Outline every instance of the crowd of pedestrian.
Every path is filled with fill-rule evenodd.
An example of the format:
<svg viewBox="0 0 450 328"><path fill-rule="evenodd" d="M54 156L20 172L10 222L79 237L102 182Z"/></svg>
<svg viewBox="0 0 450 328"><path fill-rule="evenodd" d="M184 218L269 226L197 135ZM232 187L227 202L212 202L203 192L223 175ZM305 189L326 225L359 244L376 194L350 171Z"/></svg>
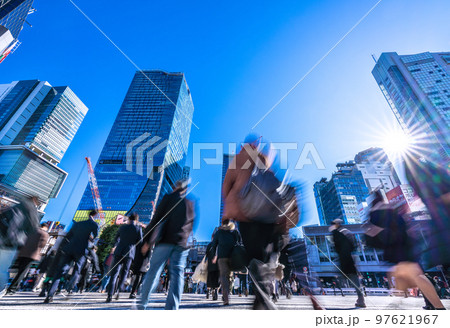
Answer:
<svg viewBox="0 0 450 328"><path fill-rule="evenodd" d="M289 230L298 225L300 214L298 205L301 200L294 184L289 184L279 177L280 171L275 166L270 144L254 134L250 134L228 168L223 184L222 195L225 204L221 225L214 230L204 258L193 275L186 274L186 266L189 250L188 241L197 223L197 202L188 192L189 181L184 179L176 182L171 193L165 195L156 207L151 222L146 226L140 224L138 215L132 212L127 218L127 223L119 227L106 257L99 264L97 243L99 230L97 210L92 210L84 221L74 222L68 232L59 236L54 245L42 256L42 250L49 238L47 223L40 224L36 206L38 202L36 198L25 198L17 205L0 211L0 296L15 294L19 289L39 292L45 303L53 302L55 295L63 291L68 294L85 291L106 293L105 302L109 303L119 299L121 293L129 293L129 298L136 299L136 309L146 309L152 294L157 292L167 294L165 309L178 309L183 293L205 294L207 299L222 302L225 307L231 303L230 295L241 297L254 296L253 309L275 309L280 296L307 295L315 309L323 309L314 294L325 294L325 287L345 296L340 281L344 280L356 293L355 308L366 308L366 279L362 277L353 259L356 243L353 235L338 217L333 221L330 230L337 255L336 266L337 276L330 282L320 281L306 274L296 271L289 262L288 244L290 239ZM407 173L413 186L428 208L432 219L432 237L429 249L423 254L414 253L414 238L409 231L405 213L385 202L381 189L374 192L366 227L366 244L383 251L385 260L392 264L392 269L380 284L387 288L394 287L405 292L409 289L419 290L424 296L426 309L445 309L440 299L449 297L448 284L445 275L431 277L424 274L424 268L439 265L448 273L450 262L448 254L450 206L449 179L447 173L427 162L407 162ZM12 264L18 271L9 283L9 269Z"/></svg>

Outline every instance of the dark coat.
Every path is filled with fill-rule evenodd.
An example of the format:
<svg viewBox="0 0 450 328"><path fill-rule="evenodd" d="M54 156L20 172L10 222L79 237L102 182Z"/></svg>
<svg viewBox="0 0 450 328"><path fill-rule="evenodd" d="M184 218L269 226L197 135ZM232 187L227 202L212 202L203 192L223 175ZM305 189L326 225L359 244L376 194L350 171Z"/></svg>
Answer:
<svg viewBox="0 0 450 328"><path fill-rule="evenodd" d="M207 260L208 266L207 265L208 272L212 272L219 271L218 264L217 262L215 263L212 262L216 254L216 250L213 248L213 244L211 241L207 246L205 254Z"/></svg>
<svg viewBox="0 0 450 328"><path fill-rule="evenodd" d="M146 251L148 252L146 254L142 254L141 248L143 244L144 243L139 243L136 247L136 254L133 261L131 268L134 274L140 273L144 273L147 271L147 267L149 263L150 257L150 251Z"/></svg>
<svg viewBox="0 0 450 328"><path fill-rule="evenodd" d="M91 234L95 239L98 234L98 224L90 218L88 220L79 222L75 222L70 230L65 237L69 242L63 247L62 251L67 254L77 257L85 255L85 252L88 246L88 244Z"/></svg>
<svg viewBox="0 0 450 328"><path fill-rule="evenodd" d="M450 266L450 253L449 249L450 237L450 203L448 199L450 192L450 171L449 167L435 165L433 162L424 163L413 159L406 161L405 169L406 177L418 195L427 207L432 219L429 223L430 229L430 234L428 240L428 246L423 255L426 268L431 268L438 265Z"/></svg>
<svg viewBox="0 0 450 328"><path fill-rule="evenodd" d="M170 244L177 245L184 248L187 248L187 240L192 232L195 218L195 202L191 199L181 196L179 191L174 191L173 193L165 195L156 209L154 217L144 232L144 241L150 243L154 240L156 244Z"/></svg>
<svg viewBox="0 0 450 328"><path fill-rule="evenodd" d="M383 211L372 211L370 214L370 222L383 228L384 228L384 234L386 243L386 247L384 247L384 260L391 263L397 264L397 263L406 261L413 262L417 262L414 252L414 245L412 240L407 233L407 225L402 216L397 213L397 211L388 209Z"/></svg>
<svg viewBox="0 0 450 328"><path fill-rule="evenodd" d="M340 227L332 231L333 238L336 251L338 255L340 264L340 268L344 274L356 274L357 272L354 261L352 256L352 252L354 249L354 244L353 237L350 231L342 227Z"/></svg>
<svg viewBox="0 0 450 328"><path fill-rule="evenodd" d="M32 200L27 198L21 200L19 204L0 211L0 248L15 249L24 245L28 236L39 229L39 221L37 209Z"/></svg>
<svg viewBox="0 0 450 328"><path fill-rule="evenodd" d="M116 235L115 242L115 246L116 248L114 254L117 257L127 257L133 259L135 258L136 246L142 238L142 229L138 224L130 223L132 224L121 225Z"/></svg>
<svg viewBox="0 0 450 328"><path fill-rule="evenodd" d="M230 258L233 248L236 244L241 242L241 237L238 231L234 229L235 230L231 230L223 226L221 226L215 234L212 243L212 251L215 255L217 249L217 256L220 260L220 258Z"/></svg>
<svg viewBox="0 0 450 328"><path fill-rule="evenodd" d="M42 258L40 253L42 249L46 244L50 235L45 231L39 228L36 232L29 235L25 244L20 250L18 254L18 258L19 257L29 258L35 261L38 261Z"/></svg>

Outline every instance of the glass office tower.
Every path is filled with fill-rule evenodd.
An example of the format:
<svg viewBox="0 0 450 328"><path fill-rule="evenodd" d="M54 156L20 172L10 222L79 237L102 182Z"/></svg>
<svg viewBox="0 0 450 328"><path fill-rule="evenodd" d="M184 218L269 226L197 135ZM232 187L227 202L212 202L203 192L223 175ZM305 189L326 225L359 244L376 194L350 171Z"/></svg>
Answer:
<svg viewBox="0 0 450 328"><path fill-rule="evenodd" d="M32 10L33 0L4 0L0 2L0 63L11 53L17 48L20 43L18 37L22 29L28 15Z"/></svg>
<svg viewBox="0 0 450 328"><path fill-rule="evenodd" d="M42 204L41 210L44 209L50 198L55 198L62 186L67 174L56 166L62 159L87 113L88 109L78 97L67 86L59 87L52 87L47 81L31 80L24 80L0 85L0 199L17 199L22 196L38 196Z"/></svg>
<svg viewBox="0 0 450 328"><path fill-rule="evenodd" d="M450 163L450 52L434 53L427 52L419 54L400 56L396 53L383 53L378 60L372 72L374 77L403 129L414 138L419 152L417 156L422 156L444 164Z"/></svg>
<svg viewBox="0 0 450 328"><path fill-rule="evenodd" d="M320 225L329 225L335 219L341 219L346 223L353 224L360 223L362 219L357 205L364 203L371 192L377 189L383 189L386 193L400 185L400 181L394 168L383 149L379 148L369 148L369 149L359 152L352 161L336 164L337 171L333 173L330 180L323 178L314 184L314 193L319 216Z"/></svg>
<svg viewBox="0 0 450 328"><path fill-rule="evenodd" d="M183 73L169 73L158 70L147 70L136 72L94 170L105 215L107 222L115 219L118 214L125 214L129 212L139 213L141 222L148 223L151 218L154 207L165 194L171 192L176 181L183 177L183 170L187 153L194 108L190 92ZM88 211L93 208L93 201L89 184L85 190L74 218L77 222L86 219Z"/></svg>

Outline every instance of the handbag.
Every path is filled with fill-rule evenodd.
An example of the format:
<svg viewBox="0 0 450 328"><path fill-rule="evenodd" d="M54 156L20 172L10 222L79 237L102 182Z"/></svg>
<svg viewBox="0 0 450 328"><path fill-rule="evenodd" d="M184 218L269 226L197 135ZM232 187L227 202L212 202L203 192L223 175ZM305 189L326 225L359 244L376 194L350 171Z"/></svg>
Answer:
<svg viewBox="0 0 450 328"><path fill-rule="evenodd" d="M248 263L248 258L247 253L244 246L240 243L236 243L233 247L230 258L230 267L231 271L242 271L247 267Z"/></svg>
<svg viewBox="0 0 450 328"><path fill-rule="evenodd" d="M208 270L208 264L206 260L206 256L204 256L202 260L198 266L196 268L192 277L192 281L195 283L203 282L205 283L207 282Z"/></svg>

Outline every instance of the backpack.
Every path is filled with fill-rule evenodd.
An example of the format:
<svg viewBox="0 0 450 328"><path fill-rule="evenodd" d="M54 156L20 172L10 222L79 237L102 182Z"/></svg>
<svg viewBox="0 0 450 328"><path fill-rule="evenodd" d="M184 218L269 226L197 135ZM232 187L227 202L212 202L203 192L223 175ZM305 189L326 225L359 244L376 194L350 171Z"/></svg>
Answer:
<svg viewBox="0 0 450 328"><path fill-rule="evenodd" d="M281 183L270 170L265 170L259 169L256 164L251 176L246 184L242 189L240 193L240 209L245 216L253 221L264 223L276 223L283 210L282 207L282 199L277 189L280 187Z"/></svg>

